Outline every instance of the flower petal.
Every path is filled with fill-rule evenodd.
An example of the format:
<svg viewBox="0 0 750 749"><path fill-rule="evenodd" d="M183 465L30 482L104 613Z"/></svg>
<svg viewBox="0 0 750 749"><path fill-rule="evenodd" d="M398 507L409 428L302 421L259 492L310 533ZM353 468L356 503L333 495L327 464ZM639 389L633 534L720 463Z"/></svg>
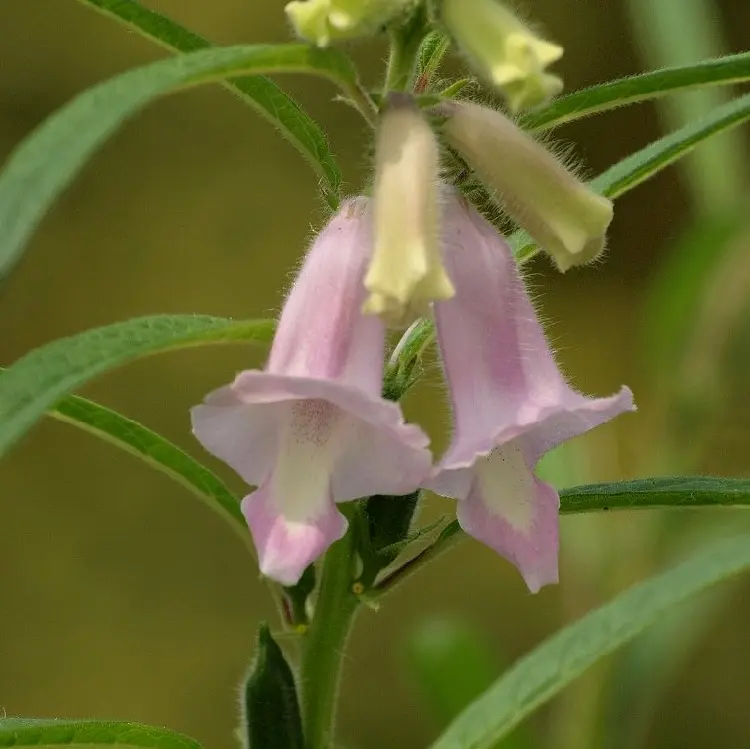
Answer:
<svg viewBox="0 0 750 749"><path fill-rule="evenodd" d="M347 528L347 521L337 510L329 492L325 490L316 494L306 494L305 513L291 512L273 478L242 501L242 510L248 522L258 554L261 573L287 586L296 584L307 567L328 549L330 545L343 536ZM297 473L298 481L305 482L305 474Z"/></svg>
<svg viewBox="0 0 750 749"><path fill-rule="evenodd" d="M495 449L488 457L480 459L477 464L475 480L467 497L458 502L457 515L461 525L468 533L489 546L513 563L518 568L532 593L537 593L541 586L558 582L558 519L559 497L554 488L535 477L519 444L511 442Z"/></svg>
<svg viewBox="0 0 750 749"><path fill-rule="evenodd" d="M259 485L269 473L274 464L279 437L279 428L286 418L290 405L269 400L265 402L247 403L234 385L222 387L208 395L202 404L191 408L192 431L204 448L230 466L250 485Z"/></svg>
<svg viewBox="0 0 750 749"><path fill-rule="evenodd" d="M557 580L558 518L559 498L554 488L536 478L532 470L545 451L610 419L624 411L633 409L632 395L626 387L610 398L589 398L572 389L558 369L508 246L490 225L453 192L446 192L445 222L445 260L457 291L455 298L435 304L437 332L452 401L455 428L452 442L426 486L440 494L458 498L458 518L463 528L517 565L532 592Z"/></svg>
<svg viewBox="0 0 750 749"><path fill-rule="evenodd" d="M631 394L627 387L611 398L593 399L578 393L569 386L557 366L509 248L493 227L459 197L449 193L445 213L446 263L457 290L455 298L434 305L439 342L452 400L455 426L453 441L441 463L445 469L470 466L476 457L489 454L497 444L528 434L529 444L535 445L535 459L555 445L596 426L633 407Z"/></svg>
<svg viewBox="0 0 750 749"><path fill-rule="evenodd" d="M624 412L636 410L631 390L624 385L616 394L605 398L588 398L572 391L565 392L559 403L540 412L537 425L523 434L520 439L523 443L525 452L534 463L548 451L570 439L583 434L611 420Z"/></svg>
<svg viewBox="0 0 750 749"><path fill-rule="evenodd" d="M285 303L265 370L242 371L230 386L215 391L192 411L193 432L207 449L233 467L257 491L243 500L243 511L251 527L263 573L287 585L295 583L308 564L345 532L346 522L334 503L372 494L407 493L417 489L432 465L427 438L419 428L405 423L399 405L381 398L385 328L380 318L362 315L364 269L370 254L370 209L366 198L347 201L313 243Z"/></svg>
<svg viewBox="0 0 750 749"><path fill-rule="evenodd" d="M402 495L415 491L429 474L432 464L432 456L427 448L429 441L424 432L415 425L405 423L400 410L395 404L389 404L397 407L390 409L368 409L370 414L367 420L361 418L351 427L347 438L346 449L336 466L333 477L333 490L335 501L340 501L369 496L373 494Z"/></svg>
<svg viewBox="0 0 750 749"><path fill-rule="evenodd" d="M266 368L269 373L308 377L346 382L374 395L380 395L383 363L384 327L380 319L360 314L365 295L362 280L371 252L371 208L367 198L360 197L347 201L317 236L308 253L283 308Z"/></svg>
<svg viewBox="0 0 750 749"><path fill-rule="evenodd" d="M399 405L371 395L355 387L321 379L276 375L255 370L241 373L231 386L223 388L208 396L206 403L193 409L193 431L204 447L227 463L249 483L257 485L264 480L278 460L280 439L291 416L292 404L307 401L325 401L337 409L341 420L337 440L338 456L329 463L334 501L346 501L373 494L402 494L415 490L429 473L432 460L428 447L429 439L418 426L405 423Z"/></svg>

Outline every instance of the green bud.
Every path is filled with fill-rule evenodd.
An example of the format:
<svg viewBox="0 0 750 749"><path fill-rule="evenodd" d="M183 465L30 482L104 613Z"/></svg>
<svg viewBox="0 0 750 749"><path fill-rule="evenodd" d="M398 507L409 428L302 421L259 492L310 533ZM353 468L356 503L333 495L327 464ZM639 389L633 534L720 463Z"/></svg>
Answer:
<svg viewBox="0 0 750 749"><path fill-rule="evenodd" d="M247 749L304 749L304 737L294 677L282 651L273 638L267 625L261 624L258 634L255 658L246 680L244 690L242 732L247 741Z"/></svg>
<svg viewBox="0 0 750 749"><path fill-rule="evenodd" d="M613 217L612 202L597 194L579 180L551 153L501 113L479 105L451 102L441 105L440 112L448 116L442 126L445 138L493 193L499 204L517 224L528 232L541 248L551 255L560 271L592 261L604 248L606 231Z"/></svg>

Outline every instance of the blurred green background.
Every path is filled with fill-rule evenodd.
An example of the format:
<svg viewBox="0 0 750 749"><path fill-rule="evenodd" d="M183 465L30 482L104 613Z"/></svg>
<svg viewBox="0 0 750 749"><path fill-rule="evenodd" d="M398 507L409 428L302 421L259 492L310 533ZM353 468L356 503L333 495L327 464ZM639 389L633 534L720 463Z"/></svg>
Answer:
<svg viewBox="0 0 750 749"><path fill-rule="evenodd" d="M230 745L236 718L236 686L250 658L257 622L274 616L271 599L245 550L223 522L179 487L134 459L62 424L44 423L0 465L0 710L12 715L121 718L171 726L215 747ZM0 290L0 364L59 336L143 314L200 312L242 318L274 315L295 263L323 214L310 170L274 131L215 85L160 101L132 121L99 153L45 221L22 265ZM551 456L543 471L559 485L681 471L749 475L750 233L746 130L703 149L691 163L669 171L618 201L606 262L559 277L540 259L527 274L559 357L579 389L603 395L628 382L641 408ZM366 611L359 618L346 666L340 716L343 737L351 749L422 747L486 680L553 631L711 536L750 524L742 511L639 513L562 519L562 584L532 598L511 566L475 542L466 542L396 593L378 613ZM750 584L745 581L705 599L590 673L536 716L508 747L750 746ZM667 62L685 62L750 47L750 4L745 0L567 0L533 0L524 6L567 51L560 68L569 90ZM0 13L0 159L51 112L91 84L164 55L154 46L69 0L1 0ZM242 482L204 455L189 433L188 408L239 370L262 363L263 351L240 346L183 351L143 361L98 381L86 394L154 428L217 468L239 492ZM560 130L593 175L728 94L716 91L660 108L642 104ZM152 0L146 3L221 44L287 39L281 0ZM282 80L327 128L353 192L367 173L368 135L352 110L333 101L333 89L310 78ZM437 367L407 400L406 409L444 446L448 421ZM376 42L352 49L370 83L376 84L386 50ZM431 500L422 517L452 510L450 504Z"/></svg>

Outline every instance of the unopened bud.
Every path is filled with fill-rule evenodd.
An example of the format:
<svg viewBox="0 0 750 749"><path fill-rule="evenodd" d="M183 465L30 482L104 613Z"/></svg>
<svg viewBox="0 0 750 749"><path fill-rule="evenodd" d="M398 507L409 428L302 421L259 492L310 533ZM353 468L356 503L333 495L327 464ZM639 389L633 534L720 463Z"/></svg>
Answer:
<svg viewBox="0 0 750 749"><path fill-rule="evenodd" d="M332 41L366 35L373 32L413 5L415 0L294 0L286 5L285 10L297 34L321 47L326 46Z"/></svg>
<svg viewBox="0 0 750 749"><path fill-rule="evenodd" d="M454 289L442 265L439 234L438 199L439 144L431 128L408 95L391 94L386 111L382 116L377 133L375 179L373 198L373 258L364 282L370 294L363 307L364 313L377 314L392 326L403 326L427 311L431 301L453 297Z"/></svg>
<svg viewBox="0 0 750 749"><path fill-rule="evenodd" d="M536 242L552 256L560 272L592 260L603 250L606 231L613 217L612 202L595 193L563 166L558 159L501 113L477 105L452 102L441 105L440 112L448 116L442 128L447 140L465 160L495 196L512 219L529 233Z"/></svg>
<svg viewBox="0 0 750 749"><path fill-rule="evenodd" d="M539 38L505 6L496 0L443 0L441 7L442 20L456 41L479 70L485 73L506 96L509 108L514 112L539 105L562 90L562 79L545 72L546 67L559 59L563 53L563 48Z"/></svg>

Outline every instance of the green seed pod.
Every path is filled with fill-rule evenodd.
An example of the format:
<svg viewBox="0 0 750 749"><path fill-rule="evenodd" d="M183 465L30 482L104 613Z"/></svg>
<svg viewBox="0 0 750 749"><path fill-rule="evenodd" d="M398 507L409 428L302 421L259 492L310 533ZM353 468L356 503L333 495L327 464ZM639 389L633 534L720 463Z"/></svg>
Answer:
<svg viewBox="0 0 750 749"><path fill-rule="evenodd" d="M263 622L259 629L255 657L248 674L243 690L241 731L249 749L304 749L304 738L294 676L281 649L273 638L267 625Z"/></svg>

